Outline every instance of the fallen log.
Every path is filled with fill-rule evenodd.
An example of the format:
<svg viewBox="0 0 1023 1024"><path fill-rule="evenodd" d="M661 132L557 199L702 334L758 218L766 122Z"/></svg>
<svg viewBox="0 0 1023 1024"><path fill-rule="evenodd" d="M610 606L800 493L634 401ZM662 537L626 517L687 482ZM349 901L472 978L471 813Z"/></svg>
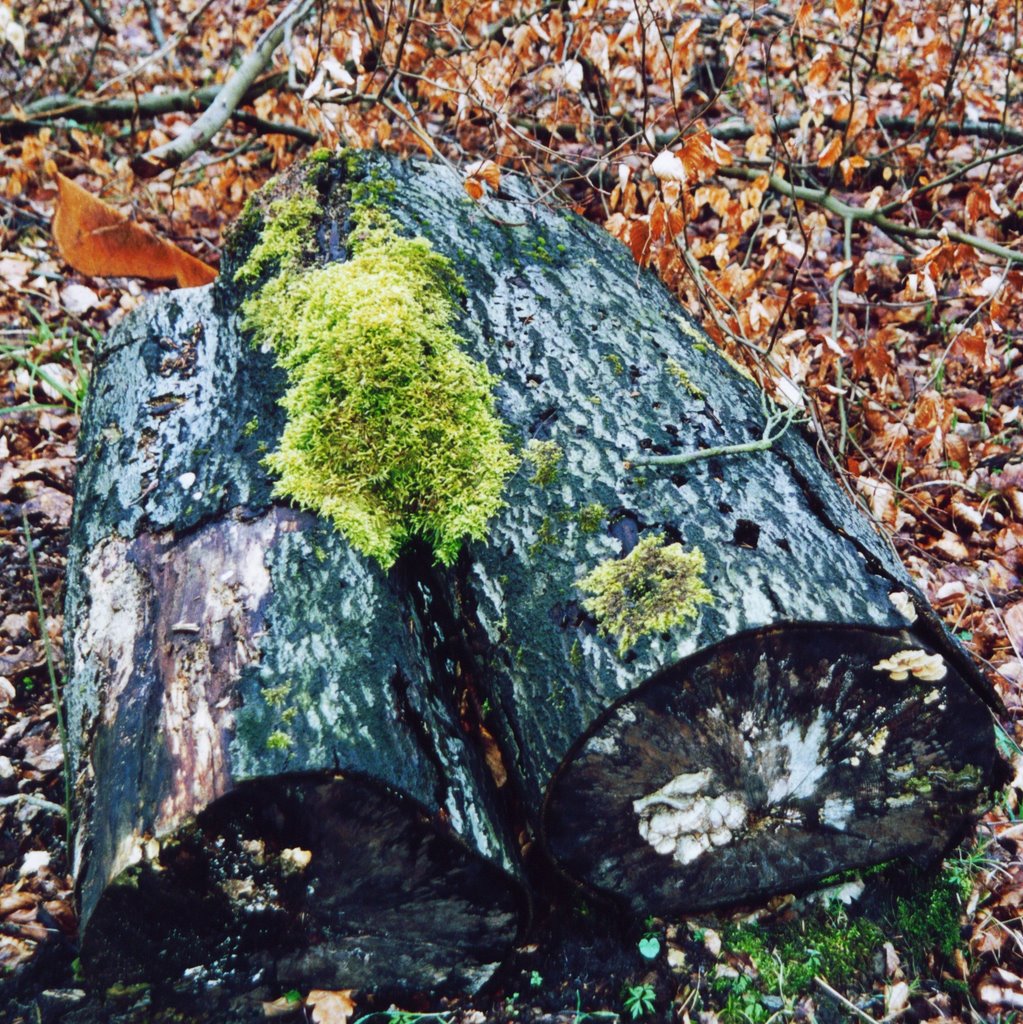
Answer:
<svg viewBox="0 0 1023 1024"><path fill-rule="evenodd" d="M546 209L512 179L483 208L466 205L457 180L440 170L379 163L375 173L395 182L389 206L410 232L422 232L456 264L467 285L466 311L459 328L469 350L500 378L501 413L524 445L523 468L507 482L506 508L434 588L445 591L464 654L463 674L499 740L536 834L566 874L642 913L660 915L753 902L780 892L805 890L830 874L903 856L933 862L967 829L997 770L988 684L938 620L889 548L829 477L802 433L726 360L651 274L637 270L627 249L579 218Z"/></svg>
<svg viewBox="0 0 1023 1024"><path fill-rule="evenodd" d="M174 976L198 969L215 977L248 974L322 987L475 988L490 975L516 934L521 900L514 855L493 809L493 788L475 751L467 748L436 671L430 625L408 598L408 581L387 577L323 522L272 503L258 450L279 426L273 363L240 338L234 317L218 315L210 289L169 293L125 320L98 355L80 442L81 463L69 574L68 609L72 642L68 703L78 808L74 864L81 906L83 965L96 983Z"/></svg>
<svg viewBox="0 0 1023 1024"><path fill-rule="evenodd" d="M468 201L456 176L437 166L341 155L293 172L254 202L240 223L215 286L168 295L126 320L99 354L83 425L68 599L68 710L78 797L75 866L82 906L83 962L98 978L267 969L293 984L419 988L478 985L514 939L522 900L516 841L533 837L569 877L642 913L675 914L809 888L829 874L902 856L933 860L964 831L997 772L987 686L879 538L825 473L791 415L772 408L620 243L576 217L546 208L512 177L481 205ZM388 342L376 350L356 346L380 330ZM440 366L420 398L417 373Z"/></svg>

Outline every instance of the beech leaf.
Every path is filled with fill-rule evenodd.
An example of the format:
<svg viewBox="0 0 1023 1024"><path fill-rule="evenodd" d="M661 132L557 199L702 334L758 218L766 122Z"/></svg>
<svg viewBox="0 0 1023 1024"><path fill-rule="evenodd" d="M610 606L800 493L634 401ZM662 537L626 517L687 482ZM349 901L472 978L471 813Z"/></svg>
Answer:
<svg viewBox="0 0 1023 1024"><path fill-rule="evenodd" d="M172 243L153 234L61 174L57 174L59 194L53 224L53 235L63 257L75 269L90 276L126 276L161 281L175 281L178 287L191 287L209 283L218 275L216 270Z"/></svg>

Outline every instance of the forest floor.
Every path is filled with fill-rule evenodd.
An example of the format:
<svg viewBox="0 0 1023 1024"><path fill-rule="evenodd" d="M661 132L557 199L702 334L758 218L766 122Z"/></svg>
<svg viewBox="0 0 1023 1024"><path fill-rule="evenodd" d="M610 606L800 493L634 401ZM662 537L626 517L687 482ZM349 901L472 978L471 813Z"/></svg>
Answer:
<svg viewBox="0 0 1023 1024"><path fill-rule="evenodd" d="M453 1022L675 1019L705 1021L1009 1019L1023 1010L1023 792L1020 719L1023 712L1023 333L1016 272L944 267L941 297L917 299L873 279L871 299L886 316L844 362L854 384L843 404L819 332L786 322L783 357L815 404L822 438L844 442L838 462L845 485L864 500L919 586L991 680L1008 709L998 731L1011 778L965 843L927 878L900 867L865 881L875 906L868 924L843 901L859 891L857 879L843 879L829 900L812 905L786 898L730 918L632 923L576 901L545 910L515 956L479 997L457 1001L405 995L397 1015L387 993L355 993L353 1008L317 1009L306 993L159 992L139 987L92 993L77 975L75 910L68 862L59 695L63 676L63 589L75 470L75 443L94 342L162 285L132 277L90 278L66 264L51 234L57 170L214 266L224 230L253 190L311 147L293 134L253 134L241 123L221 133L216 150L181 172L137 180L130 167L131 155L173 137L188 118L172 113L157 126L44 118L4 124L0 139L0 709L0 1022L312 1019L337 1024L380 1011L404 1022L433 1013ZM126 8L108 40L78 4L43 2L18 9L0 2L0 80L12 101L23 105L56 89L114 80L155 50L148 3ZM163 33L182 33L176 51L133 78L140 88L201 85L205 69L245 50L260 27L240 28L255 5L238 4L234 22L198 3L163 12ZM257 114L286 118L333 141L291 93L257 109ZM576 205L624 238L624 222L643 213L642 196L617 215L576 191ZM976 338L977 314L1000 304L998 333ZM378 126L354 142L388 144L392 135ZM690 226L711 254L715 226ZM829 260L840 258L841 232L832 233ZM28 28L28 43L11 35L11 23ZM1019 174L1019 164L1001 163L997 174ZM860 442L859 450L844 450L847 434ZM837 272L819 287L826 300ZM998 297L1007 280L1014 297Z"/></svg>

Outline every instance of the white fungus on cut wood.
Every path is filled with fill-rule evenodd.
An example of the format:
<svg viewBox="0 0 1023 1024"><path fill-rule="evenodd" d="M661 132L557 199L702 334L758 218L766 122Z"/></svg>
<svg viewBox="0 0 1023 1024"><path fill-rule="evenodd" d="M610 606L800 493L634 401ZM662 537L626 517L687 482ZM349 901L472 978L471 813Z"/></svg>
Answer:
<svg viewBox="0 0 1023 1024"><path fill-rule="evenodd" d="M715 797L701 794L712 778L712 771L681 774L653 793L633 802L634 811L638 814L640 835L660 854L673 854L676 861L683 865L690 863L711 847L724 845L731 841L734 831L743 825L747 816L746 802L737 794L723 793Z"/></svg>

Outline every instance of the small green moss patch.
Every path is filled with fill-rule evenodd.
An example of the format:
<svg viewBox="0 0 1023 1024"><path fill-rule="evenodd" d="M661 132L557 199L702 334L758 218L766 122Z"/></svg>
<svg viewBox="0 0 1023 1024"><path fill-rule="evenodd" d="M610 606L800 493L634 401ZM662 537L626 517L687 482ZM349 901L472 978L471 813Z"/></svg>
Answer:
<svg viewBox="0 0 1023 1024"><path fill-rule="evenodd" d="M272 262L278 273L243 305L246 327L274 350L289 379L282 403L288 418L278 447L263 461L279 477L274 492L329 518L355 548L389 568L408 539L419 536L429 543L440 563L451 564L465 536L483 538L488 520L502 505L503 483L517 464L494 410L493 376L464 352L452 325L462 285L450 262L432 249L426 239L402 237L394 220L370 206L355 209L349 261L301 270L294 254L304 246L314 209L298 197L277 210L238 278L257 281Z"/></svg>
<svg viewBox="0 0 1023 1024"><path fill-rule="evenodd" d="M255 284L268 272L274 272L279 277L296 267L309 238L311 226L320 213L319 200L310 188L288 198L275 200L268 207L265 225L259 240L250 252L246 262L235 272L235 280L240 283Z"/></svg>
<svg viewBox="0 0 1023 1024"><path fill-rule="evenodd" d="M692 380L686 369L673 358L668 358L666 364L667 371L672 378L694 398L701 400L705 399L705 394Z"/></svg>
<svg viewBox="0 0 1023 1024"><path fill-rule="evenodd" d="M706 565L702 552L695 548L685 551L680 543L665 544L663 536L651 535L642 539L626 557L604 561L578 582L579 590L592 595L583 601L583 606L595 616L601 633L619 637L621 654L642 636L666 631L699 615L699 605L712 603L713 597L701 579Z"/></svg>
<svg viewBox="0 0 1023 1024"><path fill-rule="evenodd" d="M564 455L562 448L556 442L531 439L526 446L524 456L533 468L533 475L530 481L539 486L544 487L554 482L557 475L557 468Z"/></svg>

